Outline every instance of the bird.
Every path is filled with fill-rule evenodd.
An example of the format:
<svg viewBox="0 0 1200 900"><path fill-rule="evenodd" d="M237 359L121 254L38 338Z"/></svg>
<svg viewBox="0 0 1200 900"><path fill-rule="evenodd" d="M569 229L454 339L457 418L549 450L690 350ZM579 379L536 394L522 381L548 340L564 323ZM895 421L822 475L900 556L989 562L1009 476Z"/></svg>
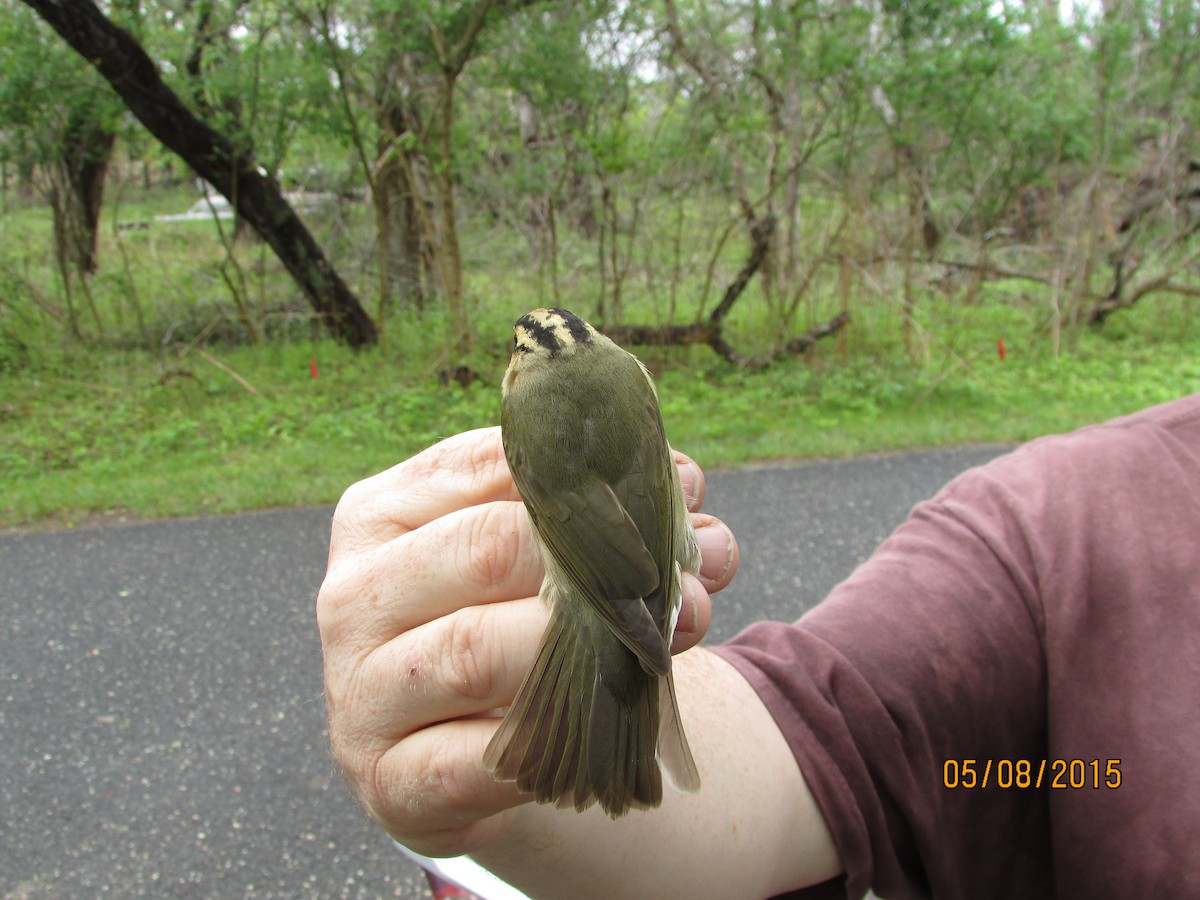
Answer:
<svg viewBox="0 0 1200 900"><path fill-rule="evenodd" d="M552 609L534 663L484 753L484 764L499 781L512 781L539 802L584 811L597 802L611 818L662 804L664 776L679 792L698 792L700 777L681 722L672 673L670 645L681 605L683 572L698 573L700 554L665 433L652 376L640 361L581 318L562 308L541 308L528 313L516 321L511 358L502 382L501 431L505 458L526 509L546 572L539 595Z"/></svg>

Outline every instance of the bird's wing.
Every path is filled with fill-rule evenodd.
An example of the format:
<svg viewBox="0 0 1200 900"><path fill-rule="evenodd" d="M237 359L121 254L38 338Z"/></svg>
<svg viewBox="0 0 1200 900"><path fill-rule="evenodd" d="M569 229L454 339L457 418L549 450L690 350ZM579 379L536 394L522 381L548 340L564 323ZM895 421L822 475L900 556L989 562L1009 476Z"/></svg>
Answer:
<svg viewBox="0 0 1200 900"><path fill-rule="evenodd" d="M660 582L654 590L642 598L665 640L670 641L681 590L678 568L675 563L681 521L686 529L688 521L677 471L670 457L662 424L655 405L651 400L645 412L657 427L652 429L629 461L627 470L614 486L614 492L629 516L638 527L644 544L654 560L660 575Z"/></svg>
<svg viewBox="0 0 1200 900"><path fill-rule="evenodd" d="M545 553L550 557L546 566L558 569L576 591L591 609L639 659L646 671L660 676L670 670L669 649L657 623L643 600L659 587L659 569L637 526L608 483L598 482L572 490L551 490L517 461L509 462Z"/></svg>

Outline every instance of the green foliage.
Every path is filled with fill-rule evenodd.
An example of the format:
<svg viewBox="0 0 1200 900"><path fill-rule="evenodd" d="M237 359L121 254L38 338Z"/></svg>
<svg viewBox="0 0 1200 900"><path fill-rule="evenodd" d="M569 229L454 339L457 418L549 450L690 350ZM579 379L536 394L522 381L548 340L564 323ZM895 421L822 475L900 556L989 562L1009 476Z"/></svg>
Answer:
<svg viewBox="0 0 1200 900"><path fill-rule="evenodd" d="M0 379L0 477L5 486L0 521L17 526L46 519L63 525L113 511L140 517L223 512L246 508L333 502L350 483L400 461L442 437L498 422L499 380L505 364L512 320L535 302L526 296L499 297L478 313L483 337L472 365L480 377L465 388L431 374L446 364L433 339L446 324L445 316L409 314L391 324L388 347L354 353L324 338L154 354L47 345L31 346ZM657 373L664 415L672 441L711 468L769 459L842 455L962 442L1017 441L1103 419L1200 389L1200 334L1183 303L1135 309L1113 329L1081 335L1069 355L1053 356L1037 332L1038 310L1019 300L996 302L974 317L941 300L922 313L930 348L925 366L907 363L891 329L877 327L874 309L865 309L852 330L856 355L843 363L834 344L824 342L811 354L750 375L718 361L707 349L642 351L641 356ZM1006 341L1007 359L997 353L996 338Z"/></svg>
<svg viewBox="0 0 1200 900"><path fill-rule="evenodd" d="M646 352L660 370L671 437L709 464L978 440L1014 440L1128 410L1197 388L1195 205L1200 69L1197 3L1130 0L1101 15L1059 21L1045 4L998 4L984 0L900 0L833 7L819 0L708 3L695 0L494 5L438 0L300 0L282 5L210 0L105 7L138 36L176 93L292 187L328 192L301 211L341 275L384 325L385 347L355 356L320 339L320 324L270 251L217 220L158 222L197 201L185 172L125 117L107 86L15 0L0 3L0 476L8 522L124 507L143 515L332 500L344 485L453 431L493 422L511 320L530 307L558 303L604 323L685 324L708 316L747 261L754 224L775 221L773 244L723 326L740 353L763 357L844 309L853 317L848 333L755 376L733 370L704 347ZM86 110L120 131L93 276L67 276L58 264L46 166L62 153L72 110ZM397 302L389 283L401 231L425 293ZM1111 298L1129 302L1097 332L1085 326L1096 305ZM437 377L461 365L483 377L464 389ZM409 220L370 202L408 195Z"/></svg>
<svg viewBox="0 0 1200 900"><path fill-rule="evenodd" d="M82 111L111 130L117 130L123 121L123 108L92 68L41 25L36 15L18 0L0 0L0 159L28 167L54 160L64 139L64 131L73 115Z"/></svg>

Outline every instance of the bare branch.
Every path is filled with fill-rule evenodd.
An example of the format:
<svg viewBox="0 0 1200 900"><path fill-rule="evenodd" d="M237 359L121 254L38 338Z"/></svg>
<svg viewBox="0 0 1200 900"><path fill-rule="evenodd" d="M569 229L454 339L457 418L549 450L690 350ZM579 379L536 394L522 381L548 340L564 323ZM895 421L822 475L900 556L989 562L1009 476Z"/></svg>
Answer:
<svg viewBox="0 0 1200 900"><path fill-rule="evenodd" d="M1092 309L1088 317L1088 323L1094 327L1102 325L1106 318L1114 312L1131 307L1142 298L1154 292L1165 291L1192 296L1200 296L1200 291L1190 287L1174 284L1172 280L1181 272L1187 269L1200 258L1200 246L1198 246L1166 271L1141 283L1124 296L1115 289L1110 295L1100 300Z"/></svg>
<svg viewBox="0 0 1200 900"><path fill-rule="evenodd" d="M733 305L763 262L775 224L774 217L768 216L755 222L751 252L745 264L728 287L721 302L706 321L682 325L649 326L645 325L616 325L603 328L603 332L619 344L650 346L682 346L707 344L723 359L740 368L759 370L781 359L808 351L819 339L837 333L849 323L849 314L842 312L827 322L815 326L803 335L793 339L777 352L767 357L747 357L738 352L722 334L725 320Z"/></svg>
<svg viewBox="0 0 1200 900"><path fill-rule="evenodd" d="M75 51L97 69L147 129L228 199L235 209L271 247L334 334L356 348L377 341L375 326L286 199L277 185L246 149L238 146L194 114L164 82L156 64L131 34L108 20L92 0L25 0Z"/></svg>

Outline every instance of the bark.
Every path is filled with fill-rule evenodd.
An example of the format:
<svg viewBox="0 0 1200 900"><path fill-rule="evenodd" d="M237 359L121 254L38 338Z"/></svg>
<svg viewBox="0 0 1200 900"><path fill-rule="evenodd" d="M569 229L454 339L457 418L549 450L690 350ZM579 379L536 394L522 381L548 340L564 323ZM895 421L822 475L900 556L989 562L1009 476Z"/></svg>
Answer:
<svg viewBox="0 0 1200 900"><path fill-rule="evenodd" d="M86 277L97 270L97 237L105 178L116 134L104 125L91 106L81 106L71 109L56 149L56 156L47 167L49 195L52 211L56 259L62 279L71 333L79 340L83 337L74 297L74 286L80 286L98 334L104 335L104 327Z"/></svg>
<svg viewBox="0 0 1200 900"><path fill-rule="evenodd" d="M681 325L652 326L638 325L611 326L600 329L610 338L622 345L671 346L706 344L725 360L739 368L761 369L783 358L805 352L819 339L838 333L849 323L849 313L844 311L789 342L769 357L759 358L746 357L737 351L724 336L723 329L725 320L752 277L760 268L767 254L775 225L774 218L765 217L756 221L751 231L752 245L749 258L727 288L720 303L705 321Z"/></svg>
<svg viewBox="0 0 1200 900"><path fill-rule="evenodd" d="M1194 297L1200 296L1200 291L1189 285L1176 283L1173 279L1180 274L1188 272L1200 258L1200 248L1196 248L1157 276L1147 278L1134 285L1128 284L1136 270L1135 264L1133 273L1126 272L1123 265L1116 268L1113 285L1108 294L1097 302L1090 311L1087 318L1088 324L1095 328L1101 326L1110 315L1118 311L1130 308L1145 296L1159 291ZM1200 223L1186 234L1189 239L1200 230Z"/></svg>
<svg viewBox="0 0 1200 900"><path fill-rule="evenodd" d="M452 149L455 93L459 77L471 57L495 0L480 0L473 8L464 6L459 13L465 17L460 31L456 28L444 30L430 22L431 36L441 72L441 81L432 140L439 158L432 171L440 214L439 244L440 272L447 303L457 335L455 352L464 356L471 348L472 334L463 291L461 252L456 219ZM456 33L457 39L452 46L447 46L447 39Z"/></svg>
<svg viewBox="0 0 1200 900"><path fill-rule="evenodd" d="M260 169L251 155L237 150L231 141L194 115L163 81L156 66L132 36L108 20L91 0L25 0L71 47L96 68L150 132L225 196L238 212L272 248L334 335L357 348L378 339L374 324L285 199L277 184Z"/></svg>
<svg viewBox="0 0 1200 900"><path fill-rule="evenodd" d="M105 179L115 139L115 133L91 116L85 107L71 112L60 146L58 158L53 168L55 232L61 259L78 273L94 273L97 268L96 248Z"/></svg>
<svg viewBox="0 0 1200 900"><path fill-rule="evenodd" d="M650 326L638 325L606 327L600 330L619 344L630 346L683 346L706 344L725 360L740 368L759 370L786 357L804 353L820 339L840 333L850 322L849 312L842 311L827 322L820 323L789 342L772 356L760 358L743 356L724 338L722 325L707 321L682 325Z"/></svg>
<svg viewBox="0 0 1200 900"><path fill-rule="evenodd" d="M411 78L402 58L388 63L379 79L377 123L379 135L376 151L378 162L373 187L377 217L381 272L385 297L397 294L403 306L424 308L425 298L421 274L423 237L418 205L424 201L420 186L413 182L417 171L399 143L405 137L421 133L420 116L399 86ZM393 20L387 24L389 28L397 27Z"/></svg>
<svg viewBox="0 0 1200 900"><path fill-rule="evenodd" d="M381 266L388 296L397 295L402 306L423 309L425 305L424 287L421 279L422 231L416 203L421 202L419 193L408 179L406 168L398 153L391 153L378 168L374 201L377 209L379 240L381 244Z"/></svg>
<svg viewBox="0 0 1200 900"><path fill-rule="evenodd" d="M186 59L184 68L190 80L190 90L193 107L210 122L220 121L220 115L224 122L223 134L242 153L253 156L253 143L242 122L242 100L238 95L224 93L215 98L216 108L205 90L205 54L217 46L218 40L227 46L230 42L228 33L215 30L213 22L214 0L200 0L195 5L197 15L192 48ZM234 239L242 240L248 238L249 224L239 213L234 220ZM245 314L246 310L240 294L235 290L234 295L238 300L239 312L252 336L254 329ZM246 0L238 0L231 11L235 14ZM192 0L186 0L184 8L190 12L193 5Z"/></svg>

